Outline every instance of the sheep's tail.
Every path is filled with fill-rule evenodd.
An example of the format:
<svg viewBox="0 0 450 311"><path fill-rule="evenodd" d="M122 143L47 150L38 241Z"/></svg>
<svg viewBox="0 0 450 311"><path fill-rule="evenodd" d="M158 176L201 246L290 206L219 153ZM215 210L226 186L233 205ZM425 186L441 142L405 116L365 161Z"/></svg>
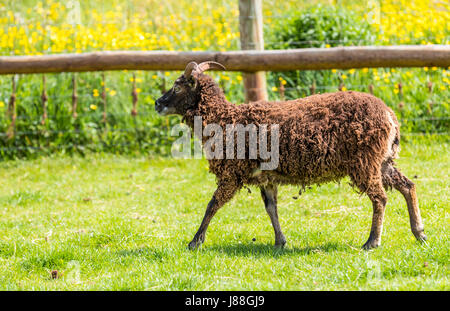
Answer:
<svg viewBox="0 0 450 311"><path fill-rule="evenodd" d="M390 127L388 139L388 150L385 158L390 160L395 159L399 157L398 155L400 151L400 130L399 128L400 126L396 117L394 113L391 109L388 109L387 113L387 117Z"/></svg>

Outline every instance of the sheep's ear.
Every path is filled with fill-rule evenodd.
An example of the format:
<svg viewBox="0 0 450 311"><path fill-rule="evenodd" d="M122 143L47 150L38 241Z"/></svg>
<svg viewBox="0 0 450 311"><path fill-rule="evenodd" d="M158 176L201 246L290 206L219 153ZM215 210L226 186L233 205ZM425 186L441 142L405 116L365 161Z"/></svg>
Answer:
<svg viewBox="0 0 450 311"><path fill-rule="evenodd" d="M188 84L191 89L195 89L197 85L197 81L195 77L192 74L187 80Z"/></svg>

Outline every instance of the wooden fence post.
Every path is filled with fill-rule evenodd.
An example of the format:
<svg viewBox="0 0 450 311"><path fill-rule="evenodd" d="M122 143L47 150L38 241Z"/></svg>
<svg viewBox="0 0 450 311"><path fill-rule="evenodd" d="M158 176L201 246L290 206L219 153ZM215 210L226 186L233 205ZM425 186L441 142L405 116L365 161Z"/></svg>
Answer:
<svg viewBox="0 0 450 311"><path fill-rule="evenodd" d="M283 82L284 81L280 81L279 87L280 99L282 101L286 100L285 99L285 88Z"/></svg>
<svg viewBox="0 0 450 311"><path fill-rule="evenodd" d="M12 75L12 91L8 105L8 116L11 120L11 122L7 131L7 135L8 139L12 139L14 136L15 131L16 115L16 75Z"/></svg>
<svg viewBox="0 0 450 311"><path fill-rule="evenodd" d="M316 83L314 79L313 82L310 88L310 95L314 95L316 92Z"/></svg>
<svg viewBox="0 0 450 311"><path fill-rule="evenodd" d="M101 94L103 106L103 117L102 122L106 124L107 122L107 107L106 90L106 86L105 75L106 74L102 73L102 92Z"/></svg>
<svg viewBox="0 0 450 311"><path fill-rule="evenodd" d="M132 90L131 94L132 98L132 108L131 115L134 117L136 117L137 113L137 108L138 96L136 88L136 78L135 73L133 73L132 80Z"/></svg>
<svg viewBox="0 0 450 311"><path fill-rule="evenodd" d="M41 96L43 113L41 123L43 126L46 122L47 118L47 104L48 98L46 90L46 80L45 75L42 75L42 81L43 85L42 92Z"/></svg>
<svg viewBox="0 0 450 311"><path fill-rule="evenodd" d="M241 50L264 50L263 28L262 15L262 0L239 0L239 10L240 34ZM266 86L266 79L265 72L261 71L255 72L244 72L243 77L245 93L245 102L261 100L267 100L268 98Z"/></svg>
<svg viewBox="0 0 450 311"><path fill-rule="evenodd" d="M76 78L75 73L72 77L72 116L75 120L77 117L77 100L78 98L77 93Z"/></svg>
<svg viewBox="0 0 450 311"><path fill-rule="evenodd" d="M427 87L429 92L432 93L433 89L433 83L430 81L427 82Z"/></svg>

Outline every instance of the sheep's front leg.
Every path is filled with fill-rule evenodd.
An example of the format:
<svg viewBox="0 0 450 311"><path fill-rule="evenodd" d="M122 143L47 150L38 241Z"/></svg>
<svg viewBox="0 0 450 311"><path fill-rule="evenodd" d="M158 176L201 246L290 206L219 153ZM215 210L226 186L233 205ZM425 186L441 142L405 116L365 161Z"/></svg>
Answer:
<svg viewBox="0 0 450 311"><path fill-rule="evenodd" d="M282 247L286 244L286 239L282 233L278 218L277 207L277 187L274 185L268 185L260 188L261 190L261 195L265 204L265 208L269 216L273 226L275 234L275 247Z"/></svg>
<svg viewBox="0 0 450 311"><path fill-rule="evenodd" d="M219 181L219 185L208 205L203 219L199 228L193 239L188 246L191 249L196 249L204 242L205 238L206 231L211 220L219 209L227 202L231 199L239 188L238 186L231 183L220 183Z"/></svg>
<svg viewBox="0 0 450 311"><path fill-rule="evenodd" d="M214 195L208 204L204 217L198 230L193 239L189 244L188 247L191 249L195 249L197 248L204 242L205 238L206 231L209 224L209 223L219 208L215 197Z"/></svg>

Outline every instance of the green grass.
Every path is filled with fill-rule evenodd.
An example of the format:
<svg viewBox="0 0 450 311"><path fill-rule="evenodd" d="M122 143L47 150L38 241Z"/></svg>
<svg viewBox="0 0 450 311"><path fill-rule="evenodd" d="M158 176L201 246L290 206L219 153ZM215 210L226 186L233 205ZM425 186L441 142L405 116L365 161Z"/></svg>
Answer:
<svg viewBox="0 0 450 311"><path fill-rule="evenodd" d="M209 228L204 245L197 251L189 251L186 246L198 228L207 203L215 189L214 176L208 173L206 160L182 160L104 155L90 155L86 157L46 157L28 161L11 161L0 163L0 289L5 290L449 290L448 196L449 190L449 143L403 143L398 167L417 184L420 206L428 239L426 244L416 243L410 230L405 201L397 191L390 193L385 219L382 246L374 251L364 251L359 248L367 240L371 218L370 200L352 191L347 181L310 188L295 201L298 189L290 186L282 187L279 194L280 223L289 242L283 250L273 249L273 231L258 190L251 187L251 193L244 189L216 215ZM50 275L55 269L63 276L53 280Z"/></svg>

